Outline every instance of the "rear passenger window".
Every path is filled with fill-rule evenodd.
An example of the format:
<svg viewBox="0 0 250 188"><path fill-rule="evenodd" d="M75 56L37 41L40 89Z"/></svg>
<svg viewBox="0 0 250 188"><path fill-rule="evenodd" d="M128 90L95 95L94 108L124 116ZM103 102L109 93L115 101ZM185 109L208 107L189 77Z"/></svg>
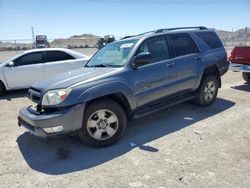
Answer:
<svg viewBox="0 0 250 188"><path fill-rule="evenodd" d="M156 38L151 38L145 41L139 48L137 52L137 54L144 52L150 52L152 56L152 61L155 62L161 61L169 59L169 54L168 49L165 38L163 37L158 37Z"/></svg>
<svg viewBox="0 0 250 188"><path fill-rule="evenodd" d="M49 62L58 61L67 60L74 59L72 56L64 52L58 51L47 51L46 54L45 62Z"/></svg>
<svg viewBox="0 0 250 188"><path fill-rule="evenodd" d="M198 53L199 51L198 47L197 46L191 37L187 34L171 34L173 35L169 35L172 45L176 57L185 55L193 53Z"/></svg>
<svg viewBox="0 0 250 188"><path fill-rule="evenodd" d="M222 43L216 33L212 32L200 32L195 34L200 38L212 49L223 47Z"/></svg>

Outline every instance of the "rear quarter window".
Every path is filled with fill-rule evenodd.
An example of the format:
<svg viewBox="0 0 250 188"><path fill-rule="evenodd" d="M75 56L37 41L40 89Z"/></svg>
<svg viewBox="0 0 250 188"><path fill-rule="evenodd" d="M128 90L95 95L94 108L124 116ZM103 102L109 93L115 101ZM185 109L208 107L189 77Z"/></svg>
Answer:
<svg viewBox="0 0 250 188"><path fill-rule="evenodd" d="M47 51L45 57L45 62L52 62L59 61L68 60L75 59L75 58L68 54L64 52L58 51Z"/></svg>
<svg viewBox="0 0 250 188"><path fill-rule="evenodd" d="M196 35L201 39L212 49L223 47L223 45L221 41L217 35L216 33L212 32L197 32Z"/></svg>

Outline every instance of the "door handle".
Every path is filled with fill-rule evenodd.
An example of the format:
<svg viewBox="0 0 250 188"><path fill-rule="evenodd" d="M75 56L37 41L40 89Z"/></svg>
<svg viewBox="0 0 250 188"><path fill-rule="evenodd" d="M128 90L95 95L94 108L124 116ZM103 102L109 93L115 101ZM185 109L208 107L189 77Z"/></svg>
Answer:
<svg viewBox="0 0 250 188"><path fill-rule="evenodd" d="M172 62L173 63L168 63L167 62L166 67L170 68L174 66L176 64Z"/></svg>
<svg viewBox="0 0 250 188"><path fill-rule="evenodd" d="M198 61L202 59L201 58L200 56L196 56L195 59L196 60Z"/></svg>

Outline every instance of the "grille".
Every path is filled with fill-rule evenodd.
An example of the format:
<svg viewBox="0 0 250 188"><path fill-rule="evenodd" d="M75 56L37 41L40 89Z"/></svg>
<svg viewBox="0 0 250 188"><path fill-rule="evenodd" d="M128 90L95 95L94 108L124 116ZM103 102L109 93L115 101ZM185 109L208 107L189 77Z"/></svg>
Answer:
<svg viewBox="0 0 250 188"><path fill-rule="evenodd" d="M35 131L35 128L31 125L20 118L18 116L18 121L19 125L21 125L25 127L29 130L33 132Z"/></svg>

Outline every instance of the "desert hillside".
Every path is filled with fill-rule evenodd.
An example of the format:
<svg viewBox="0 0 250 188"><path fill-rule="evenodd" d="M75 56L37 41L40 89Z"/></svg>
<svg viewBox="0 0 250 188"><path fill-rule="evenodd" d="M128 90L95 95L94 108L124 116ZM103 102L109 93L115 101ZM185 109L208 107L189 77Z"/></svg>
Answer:
<svg viewBox="0 0 250 188"><path fill-rule="evenodd" d="M66 39L56 39L51 42L50 43L51 47L64 47L73 46L71 47L78 46L82 46L89 45L91 46L96 45L96 44L100 37L95 35L89 34L83 34L81 35L74 35Z"/></svg>

